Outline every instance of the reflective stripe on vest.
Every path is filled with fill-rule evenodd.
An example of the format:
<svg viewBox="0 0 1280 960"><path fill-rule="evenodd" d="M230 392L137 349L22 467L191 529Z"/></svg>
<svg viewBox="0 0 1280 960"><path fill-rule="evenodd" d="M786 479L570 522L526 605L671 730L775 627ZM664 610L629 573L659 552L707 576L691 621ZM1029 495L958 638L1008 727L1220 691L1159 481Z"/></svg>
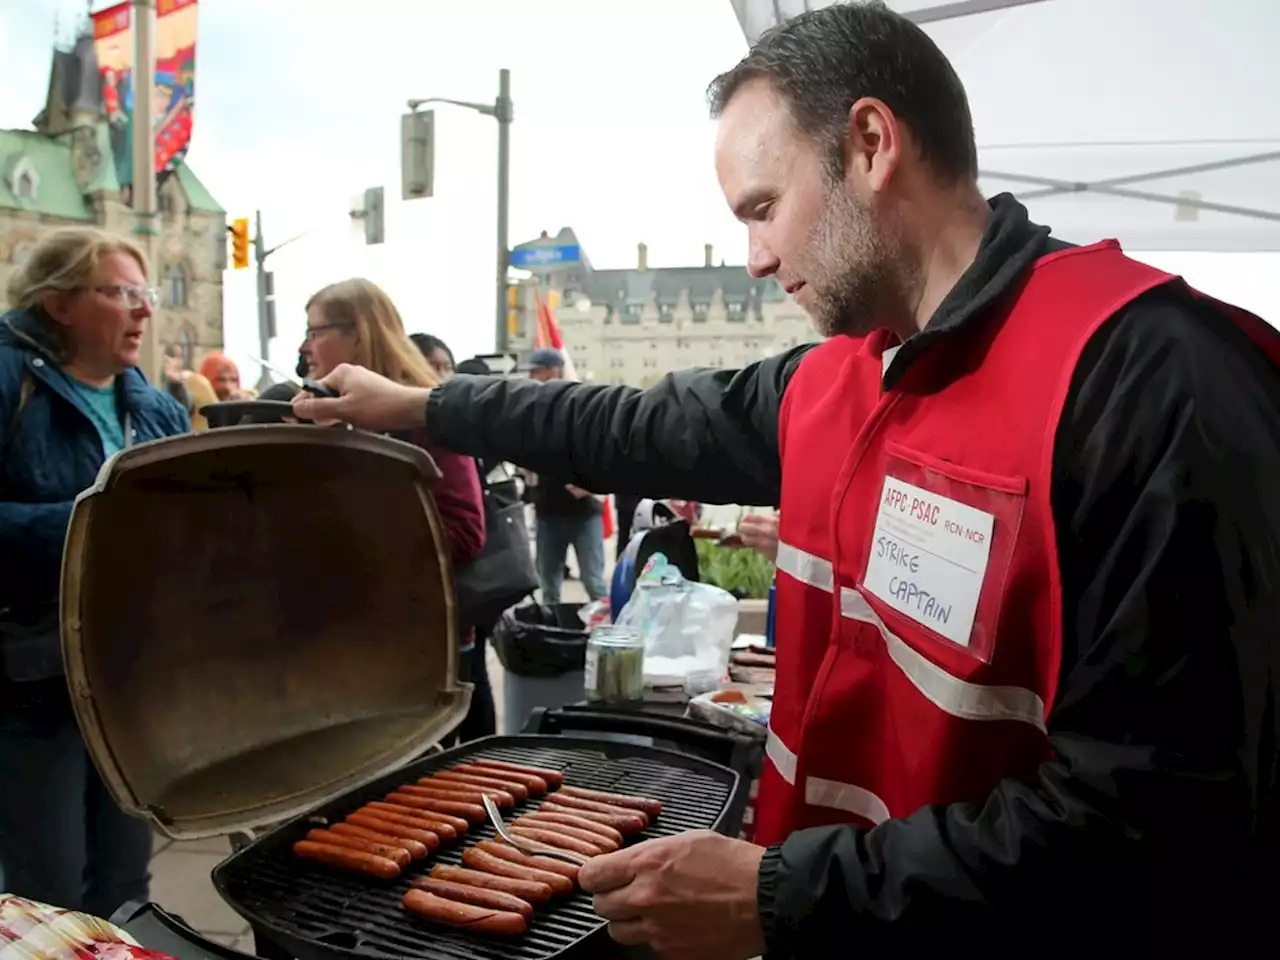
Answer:
<svg viewBox="0 0 1280 960"><path fill-rule="evenodd" d="M854 814L876 824L886 821L892 816L884 801L874 793L858 785L811 776L806 778L804 788L805 802L810 805L840 810ZM792 786L796 786L797 756L770 727L766 743L766 755L785 781Z"/></svg>
<svg viewBox="0 0 1280 960"><path fill-rule="evenodd" d="M954 676L915 650L890 630L858 590L840 587L840 612L842 617L873 626L884 641L891 661L923 696L944 712L958 718L976 721L1009 720L1024 722L1045 732L1044 701L1034 691L1016 686L992 686L975 684ZM811 587L831 594L834 589L834 575L830 562L785 543L778 543L777 570ZM794 783L794 754L792 754L792 779L788 781Z"/></svg>

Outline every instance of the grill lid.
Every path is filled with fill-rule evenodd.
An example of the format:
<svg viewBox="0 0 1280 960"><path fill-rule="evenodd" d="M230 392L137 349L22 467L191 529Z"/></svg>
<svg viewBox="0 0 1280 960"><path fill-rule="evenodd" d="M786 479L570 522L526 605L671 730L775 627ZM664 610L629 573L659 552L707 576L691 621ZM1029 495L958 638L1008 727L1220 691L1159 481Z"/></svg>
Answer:
<svg viewBox="0 0 1280 960"><path fill-rule="evenodd" d="M440 475L428 454L416 447L372 434L295 425L233 427L147 443L121 452L77 500L69 526L62 576L62 645L74 708L90 753L117 803L177 839L196 838L274 822L315 806L410 760L458 726L469 707L470 685L459 683L453 581L441 523L427 489Z"/></svg>

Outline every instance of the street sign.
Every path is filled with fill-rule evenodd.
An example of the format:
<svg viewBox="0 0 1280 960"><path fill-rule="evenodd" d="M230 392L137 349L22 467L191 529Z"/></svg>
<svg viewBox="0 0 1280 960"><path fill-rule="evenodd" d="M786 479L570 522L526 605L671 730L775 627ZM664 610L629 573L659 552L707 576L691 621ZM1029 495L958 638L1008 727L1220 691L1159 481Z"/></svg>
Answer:
<svg viewBox="0 0 1280 960"><path fill-rule="evenodd" d="M570 268L581 262L581 249L578 243L551 240L539 240L520 245L511 250L510 267L536 272Z"/></svg>
<svg viewBox="0 0 1280 960"><path fill-rule="evenodd" d="M500 353L496 354L482 354L477 357L485 362L493 375L506 376L516 371L518 360L517 354L512 353Z"/></svg>

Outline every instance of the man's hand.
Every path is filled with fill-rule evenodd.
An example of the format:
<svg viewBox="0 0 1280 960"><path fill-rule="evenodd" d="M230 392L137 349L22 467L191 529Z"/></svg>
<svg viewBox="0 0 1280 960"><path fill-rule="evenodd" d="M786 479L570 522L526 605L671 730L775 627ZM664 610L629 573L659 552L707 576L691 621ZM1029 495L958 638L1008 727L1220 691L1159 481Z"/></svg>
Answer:
<svg viewBox="0 0 1280 960"><path fill-rule="evenodd" d="M757 905L757 876L764 848L708 831L694 831L646 842L609 854L592 858L580 869L579 884L593 894L596 913L609 921L610 935L621 944L649 944L662 958L744 960L763 954L764 946Z"/></svg>
<svg viewBox="0 0 1280 960"><path fill-rule="evenodd" d="M594 496L590 491L572 484L566 484L565 488L571 495L577 499L582 499Z"/></svg>
<svg viewBox="0 0 1280 960"><path fill-rule="evenodd" d="M737 530L742 546L753 550L776 562L779 538L779 521L777 516L749 515L742 518Z"/></svg>
<svg viewBox="0 0 1280 960"><path fill-rule="evenodd" d="M359 428L377 432L421 427L425 420L425 405L430 389L416 388L396 383L363 367L341 364L319 382L341 394L339 398L318 398L304 390L295 395L292 402L296 417L319 424L347 423Z"/></svg>

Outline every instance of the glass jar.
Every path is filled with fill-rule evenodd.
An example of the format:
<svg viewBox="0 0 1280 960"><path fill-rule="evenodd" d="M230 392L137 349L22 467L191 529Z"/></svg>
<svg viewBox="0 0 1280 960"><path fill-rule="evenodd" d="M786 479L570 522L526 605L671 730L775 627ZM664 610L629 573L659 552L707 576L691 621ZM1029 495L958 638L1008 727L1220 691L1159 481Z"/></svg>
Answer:
<svg viewBox="0 0 1280 960"><path fill-rule="evenodd" d="M591 629L587 643L584 671L584 692L586 701L614 705L639 704L644 700L644 642L637 630L612 624L603 624Z"/></svg>

